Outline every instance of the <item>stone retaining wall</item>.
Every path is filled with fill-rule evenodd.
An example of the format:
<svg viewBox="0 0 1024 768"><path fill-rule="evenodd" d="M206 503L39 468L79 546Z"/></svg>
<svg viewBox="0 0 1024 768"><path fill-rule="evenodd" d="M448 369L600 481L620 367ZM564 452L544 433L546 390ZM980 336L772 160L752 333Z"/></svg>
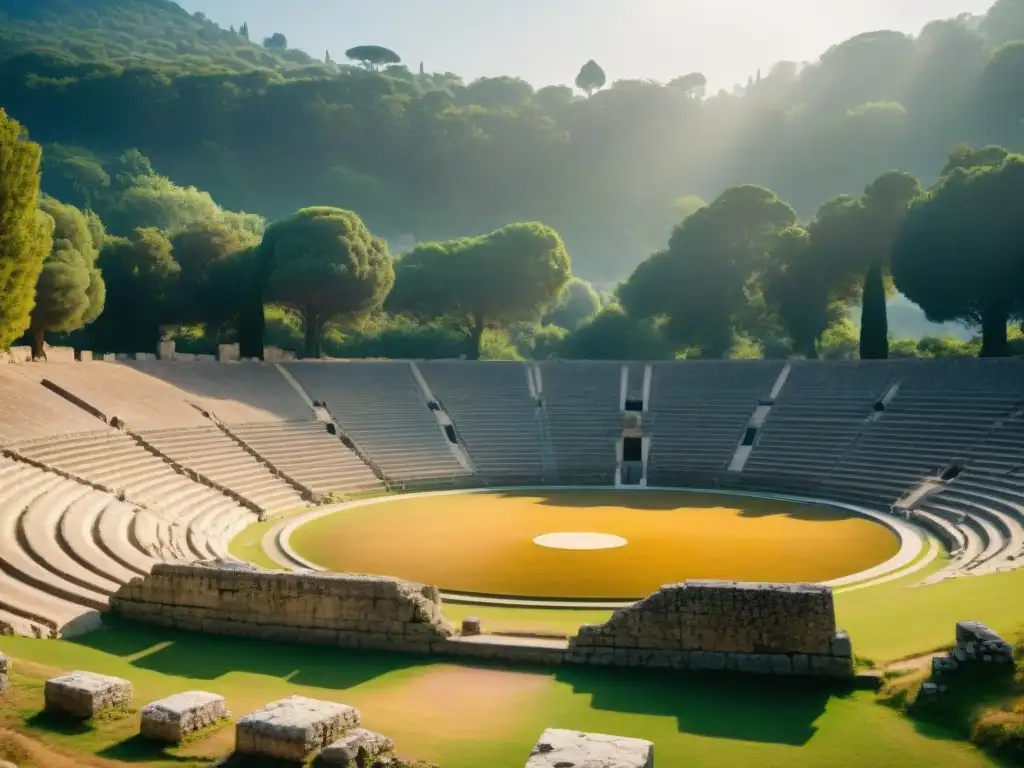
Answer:
<svg viewBox="0 0 1024 768"><path fill-rule="evenodd" d="M818 585L696 581L667 586L631 607L617 611L605 625L583 625L574 639L563 641L487 636L460 638L444 619L438 588L391 578L360 575L269 571L235 561L156 565L150 575L125 584L111 600L111 612L133 620L187 630L300 643L439 654L542 665L583 664L848 678L855 673L850 637L836 627L832 590Z"/></svg>
<svg viewBox="0 0 1024 768"><path fill-rule="evenodd" d="M852 647L848 636L836 627L832 589L812 584L781 584L716 581L690 581L668 586L628 608L619 610L603 625L585 625L571 641L566 659L568 663L614 666L638 666L693 670L723 670L763 674L802 675L845 677L854 675Z"/></svg>
<svg viewBox="0 0 1024 768"><path fill-rule="evenodd" d="M437 588L389 578L346 574L292 573L263 570L239 563L201 563L188 565L157 564L150 575L125 584L110 600L113 613L146 623L208 633L261 638L269 640L412 652L430 652L432 645L445 640L455 632L444 620Z"/></svg>

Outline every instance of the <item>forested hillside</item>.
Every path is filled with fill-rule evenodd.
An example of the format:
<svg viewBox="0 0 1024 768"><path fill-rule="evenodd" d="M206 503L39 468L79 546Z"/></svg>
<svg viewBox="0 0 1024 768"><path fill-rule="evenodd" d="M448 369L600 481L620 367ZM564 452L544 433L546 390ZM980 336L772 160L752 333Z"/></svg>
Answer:
<svg viewBox="0 0 1024 768"><path fill-rule="evenodd" d="M603 283L620 279L664 241L693 194L708 200L733 183L758 183L772 189L808 218L820 202L839 193L857 193L882 170L900 167L931 183L950 148L959 141L1024 148L1024 41L1024 3L1001 0L988 17L935 21L915 37L884 31L862 34L833 47L809 65L783 61L732 91L705 95L700 74L683 72L674 82L617 81L613 71L591 97L569 86L539 89L510 75L466 83L452 73L421 75L398 64L378 73L355 68L287 71L254 54L251 71L237 71L256 46L157 0L2 0L7 15L42 17L48 21L4 24L0 90L6 110L27 125L37 141L85 148L102 156L137 147L173 180L207 189L224 205L277 218L304 204L332 204L356 210L387 238L433 239L485 232L510 220L541 219L562 231L580 274ZM42 51L29 53L7 41L31 35ZM47 166L45 187L56 188L58 171ZM233 73L210 71L229 63Z"/></svg>
<svg viewBox="0 0 1024 768"><path fill-rule="evenodd" d="M269 49L232 30L224 30L198 14L192 15L170 0L0 0L0 59L8 59L31 53L38 54L36 75L56 74L56 69L78 63L88 65L92 72L98 66L112 73L119 67L154 67L167 74L210 74L218 72L246 72L255 68L288 69L319 64L303 52Z"/></svg>
<svg viewBox="0 0 1024 768"><path fill-rule="evenodd" d="M47 337L98 351L147 351L168 334L195 352L235 338L253 356L268 342L319 355L625 358L1006 355L1021 345L1015 324L1024 316L1024 216L1024 65L1024 0L998 0L987 15L935 21L914 36L888 31L869 32L840 43L811 63L782 62L729 91L710 94L698 66L667 83L618 80L593 60L566 74L568 85L538 89L512 75L465 82L456 74L406 68L399 52L364 44L314 63L279 34L250 42L245 21L226 31L163 0L0 0L0 149L18 174L0 179L0 213L19 224L0 244L0 343L26 338L40 355ZM977 339L907 341L906 300L886 311L899 290L934 321L962 323Z"/></svg>

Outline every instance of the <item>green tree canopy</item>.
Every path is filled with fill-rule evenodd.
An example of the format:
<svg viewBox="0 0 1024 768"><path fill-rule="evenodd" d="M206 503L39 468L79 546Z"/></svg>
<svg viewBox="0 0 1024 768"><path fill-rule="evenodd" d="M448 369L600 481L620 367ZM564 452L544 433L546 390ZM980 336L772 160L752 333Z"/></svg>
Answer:
<svg viewBox="0 0 1024 768"><path fill-rule="evenodd" d="M627 282L620 287L619 296L625 309L636 317L664 317L666 321L662 329L666 338L682 347L699 347L706 356L721 357L732 347L734 335L749 304L751 283L768 267L769 253L780 232L797 223L794 209L769 190L749 185L730 188L710 204L688 217L672 234L667 250L656 254L639 266Z"/></svg>
<svg viewBox="0 0 1024 768"><path fill-rule="evenodd" d="M52 223L37 210L40 180L39 174L41 150L39 145L27 140L21 125L0 108L0 220L0 349L6 349L28 329L35 298L35 288L46 255L51 249Z"/></svg>
<svg viewBox="0 0 1024 768"><path fill-rule="evenodd" d="M470 354L475 358L479 356L484 333L487 328L502 328L515 321L536 321L559 295L571 272L570 258L559 235L554 229L536 222L508 225L486 236L419 246L400 260L397 265L395 289L388 301L393 311L408 313L425 320L448 319L465 333L470 343Z"/></svg>
<svg viewBox="0 0 1024 768"><path fill-rule="evenodd" d="M376 45L361 45L349 49L344 53L348 59L358 62L365 68L371 71L379 71L383 66L401 64L401 57L394 51L385 47Z"/></svg>
<svg viewBox="0 0 1024 768"><path fill-rule="evenodd" d="M214 272L219 269L218 264L258 245L261 239L253 232L233 225L228 219L212 219L192 223L172 233L170 237L173 257L180 268L177 293L178 297L179 316L182 320L207 322L215 324L223 320L225 310L233 305L223 291L232 289L222 272L214 279Z"/></svg>
<svg viewBox="0 0 1024 768"><path fill-rule="evenodd" d="M912 206L895 244L892 256L892 271L896 286L909 298L923 308L929 319L936 322L955 321L982 326L982 356L1003 356L1008 353L1007 326L1009 320L1024 309L1024 253L1019 246L1024 240L1024 219L1008 201L1024 199L1024 156L1008 156L998 167L956 168Z"/></svg>
<svg viewBox="0 0 1024 768"><path fill-rule="evenodd" d="M175 291L180 268L173 259L171 243L163 233L153 228L140 228L124 238L110 238L100 252L97 263L106 285L106 309L89 329L89 338L95 350L101 352L153 352L160 337L160 327L175 319Z"/></svg>
<svg viewBox="0 0 1024 768"><path fill-rule="evenodd" d="M573 277L565 284L557 301L543 320L544 323L560 327L571 331L593 318L601 310L601 299L590 283L578 277Z"/></svg>
<svg viewBox="0 0 1024 768"><path fill-rule="evenodd" d="M619 307L610 307L602 311L591 320L567 335L561 343L560 356L567 359L608 360L655 360L671 358L671 347L661 336L651 320L629 316Z"/></svg>
<svg viewBox="0 0 1024 768"><path fill-rule="evenodd" d="M264 39L263 46L269 50L280 51L288 50L288 42L286 37L284 34L277 32Z"/></svg>
<svg viewBox="0 0 1024 768"><path fill-rule="evenodd" d="M576 87L585 92L588 96L592 96L594 92L599 90L606 85L607 79L605 72L595 60L591 59L585 63L577 75L575 81Z"/></svg>
<svg viewBox="0 0 1024 768"><path fill-rule="evenodd" d="M380 307L396 278L386 242L372 235L360 218L353 212L329 207L305 208L268 228L259 250L269 278L265 297L293 309L301 319L305 335L307 356L318 357L322 354L325 326L333 322L352 322Z"/></svg>
<svg viewBox="0 0 1024 768"><path fill-rule="evenodd" d="M53 233L51 250L45 261L36 286L36 296L29 329L35 358L45 357L44 342L46 332L68 332L76 330L95 321L103 311L106 294L105 284L95 263L106 237L98 218L47 196L40 201L40 212L48 218Z"/></svg>

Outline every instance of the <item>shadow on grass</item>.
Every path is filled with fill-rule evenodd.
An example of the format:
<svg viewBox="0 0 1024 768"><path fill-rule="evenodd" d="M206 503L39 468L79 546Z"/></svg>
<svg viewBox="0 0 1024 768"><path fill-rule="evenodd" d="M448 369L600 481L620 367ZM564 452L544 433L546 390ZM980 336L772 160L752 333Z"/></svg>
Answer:
<svg viewBox="0 0 1024 768"><path fill-rule="evenodd" d="M594 508L611 506L633 511L680 511L717 508L740 509L740 517L749 518L784 516L798 520L826 523L863 518L851 512L821 505L727 494L717 494L704 492L649 490L641 492L634 490L623 491L602 489L588 490L532 489L499 491L492 494L503 498L538 498L540 505L564 508Z"/></svg>
<svg viewBox="0 0 1024 768"><path fill-rule="evenodd" d="M101 629L67 641L102 652L123 657L132 656L130 663L135 667L185 679L210 681L232 672L242 672L282 679L298 685L328 689L345 690L394 671L435 663L432 659L390 653L272 642L254 639L206 635L140 625L107 616Z"/></svg>
<svg viewBox="0 0 1024 768"><path fill-rule="evenodd" d="M129 763L147 763L151 762L170 763L180 763L190 765L195 765L204 761L193 757L179 757L169 750L167 746L154 742L136 734L120 742L107 747L98 753L103 758Z"/></svg>
<svg viewBox="0 0 1024 768"><path fill-rule="evenodd" d="M81 735L91 733L96 729L92 722L58 712L43 710L26 718L25 723L29 728L42 730L69 736Z"/></svg>
<svg viewBox="0 0 1024 768"><path fill-rule="evenodd" d="M728 674L665 673L654 670L620 670L605 668L566 668L560 669L555 679L572 686L574 692L590 694L592 708L604 711L675 718L679 732L724 739L799 746L808 742L816 732L815 721L824 713L830 697L850 695L852 686L808 679L764 679Z"/></svg>

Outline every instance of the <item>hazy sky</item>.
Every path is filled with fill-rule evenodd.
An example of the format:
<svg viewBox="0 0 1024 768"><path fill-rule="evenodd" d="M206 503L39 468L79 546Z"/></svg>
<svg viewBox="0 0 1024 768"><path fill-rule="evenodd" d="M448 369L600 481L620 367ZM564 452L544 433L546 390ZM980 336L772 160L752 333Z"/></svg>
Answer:
<svg viewBox="0 0 1024 768"><path fill-rule="evenodd" d="M994 0L717 0L178 0L188 11L200 11L224 26L248 21L254 41L278 31L286 35L291 45L321 57L327 49L335 59L342 59L344 50L359 44L381 44L396 50L413 70L423 61L428 71L453 71L468 79L510 73L539 85L571 83L582 64L591 57L599 61L611 79L647 77L663 81L692 70L704 71L713 87L730 86L779 60L811 61L832 44L864 31L893 28L916 34L926 21L966 12L983 13Z"/></svg>

